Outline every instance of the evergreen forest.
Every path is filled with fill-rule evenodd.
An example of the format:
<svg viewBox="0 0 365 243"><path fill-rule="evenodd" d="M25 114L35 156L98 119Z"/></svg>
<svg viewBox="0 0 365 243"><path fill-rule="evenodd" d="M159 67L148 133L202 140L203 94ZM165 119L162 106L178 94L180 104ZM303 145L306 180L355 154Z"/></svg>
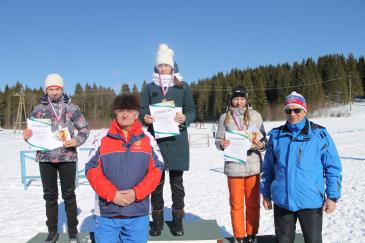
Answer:
<svg viewBox="0 0 365 243"><path fill-rule="evenodd" d="M233 69L227 73L219 72L211 77L190 82L197 110L197 122L216 122L221 113L225 111L229 102L230 92L235 86L242 85L248 90L248 100L254 109L260 112L265 120L273 120L284 119L283 104L286 96L292 91L297 91L305 96L310 113L319 109L325 109L329 107L349 104L355 97L364 97L365 87L365 59L363 55L357 58L350 54L347 58L341 54L333 54L319 57L318 59L308 58L298 62L274 65L260 66L255 68ZM77 83L71 96L72 102L78 105L92 128L107 127L112 117L112 102L117 94L113 89L96 84L87 84L83 87L80 83ZM25 105L25 112L28 117L34 106L38 104L40 98L44 93L43 88L31 89L22 85L20 80L13 86L5 86L4 90L0 90L0 127L7 128L13 128L16 121L19 103L20 92L24 91ZM148 82L144 81L140 91L136 84L121 83L120 93L132 93L138 96Z"/></svg>

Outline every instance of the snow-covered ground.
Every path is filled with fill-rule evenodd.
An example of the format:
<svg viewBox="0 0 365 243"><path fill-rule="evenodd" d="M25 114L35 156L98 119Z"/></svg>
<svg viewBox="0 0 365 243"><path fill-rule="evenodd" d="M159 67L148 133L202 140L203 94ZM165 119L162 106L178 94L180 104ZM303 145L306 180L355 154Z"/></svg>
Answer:
<svg viewBox="0 0 365 243"><path fill-rule="evenodd" d="M323 229L324 242L365 242L365 208L363 204L365 197L365 182L363 174L365 170L365 103L358 102L353 105L350 117L337 117L314 119L312 121L327 127L335 142L342 160L343 168L343 195L338 204L337 210L332 215L325 215ZM21 182L19 150L27 150L27 145L22 139L20 133L14 134L12 130L2 130L0 134L0 200L1 204L0 223L0 242L25 242L39 232L46 232L44 202L42 196L42 187L39 180L31 181L25 191ZM213 140L207 138L211 133L210 124L205 124L205 128L200 129L194 128L189 129L192 143L191 150L191 169L183 175L186 191L186 220L209 219L216 219L221 229L221 234L227 237L232 235L232 230L230 218L226 177L222 174L223 162L223 155L215 148ZM79 230L84 232L93 230L93 221L94 193L85 179L81 179L80 184L76 191L79 211ZM273 219L273 212L261 209L260 227L259 234L274 234ZM166 220L171 220L171 202L169 186L165 186ZM61 198L59 202L60 207L59 230L65 233L65 220L64 205ZM27 173L38 174L37 163L27 160ZM264 122L267 130L282 124L283 122ZM82 169L86 157L84 153L80 157L80 169ZM89 139L83 147L89 147L92 139ZM100 131L92 131L91 137ZM296 229L300 232L299 225Z"/></svg>

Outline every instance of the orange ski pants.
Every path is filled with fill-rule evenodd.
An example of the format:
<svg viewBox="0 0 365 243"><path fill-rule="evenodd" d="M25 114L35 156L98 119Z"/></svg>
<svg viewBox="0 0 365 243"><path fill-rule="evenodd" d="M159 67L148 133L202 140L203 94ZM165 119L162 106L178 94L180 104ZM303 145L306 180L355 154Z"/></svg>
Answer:
<svg viewBox="0 0 365 243"><path fill-rule="evenodd" d="M259 180L259 174L251 176L243 177L228 177L228 184L230 196L231 218L234 236L237 237L245 237L246 235L250 235L257 234L259 226L260 203Z"/></svg>

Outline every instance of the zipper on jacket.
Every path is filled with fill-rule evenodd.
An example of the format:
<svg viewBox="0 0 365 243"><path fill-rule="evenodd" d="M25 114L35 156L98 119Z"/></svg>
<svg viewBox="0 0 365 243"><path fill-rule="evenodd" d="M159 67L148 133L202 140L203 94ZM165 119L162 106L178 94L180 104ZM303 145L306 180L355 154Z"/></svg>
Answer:
<svg viewBox="0 0 365 243"><path fill-rule="evenodd" d="M299 166L301 162L302 156L302 144L300 144L299 148L299 152L298 156L297 165Z"/></svg>

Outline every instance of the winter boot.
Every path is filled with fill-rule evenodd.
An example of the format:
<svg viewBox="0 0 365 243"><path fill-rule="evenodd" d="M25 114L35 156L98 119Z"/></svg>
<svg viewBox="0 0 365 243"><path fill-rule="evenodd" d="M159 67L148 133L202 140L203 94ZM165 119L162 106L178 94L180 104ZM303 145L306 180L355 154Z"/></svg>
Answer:
<svg viewBox="0 0 365 243"><path fill-rule="evenodd" d="M69 233L69 243L80 243L78 235L78 233Z"/></svg>
<svg viewBox="0 0 365 243"><path fill-rule="evenodd" d="M163 227L164 219L163 210L152 210L152 217L153 221L152 221L150 230L149 232L151 236L159 236L161 233Z"/></svg>
<svg viewBox="0 0 365 243"><path fill-rule="evenodd" d="M257 243L257 240L255 235L248 235L247 238L247 243Z"/></svg>
<svg viewBox="0 0 365 243"><path fill-rule="evenodd" d="M59 236L59 233L57 232L49 232L49 233L45 241L45 243L54 243L58 240Z"/></svg>
<svg viewBox="0 0 365 243"><path fill-rule="evenodd" d="M176 236L180 236L184 235L183 225L182 220L185 214L185 213L183 209L179 210L174 210L173 208L173 215L172 230L172 234Z"/></svg>
<svg viewBox="0 0 365 243"><path fill-rule="evenodd" d="M236 237L234 242L237 243L245 243L244 238L238 237Z"/></svg>

